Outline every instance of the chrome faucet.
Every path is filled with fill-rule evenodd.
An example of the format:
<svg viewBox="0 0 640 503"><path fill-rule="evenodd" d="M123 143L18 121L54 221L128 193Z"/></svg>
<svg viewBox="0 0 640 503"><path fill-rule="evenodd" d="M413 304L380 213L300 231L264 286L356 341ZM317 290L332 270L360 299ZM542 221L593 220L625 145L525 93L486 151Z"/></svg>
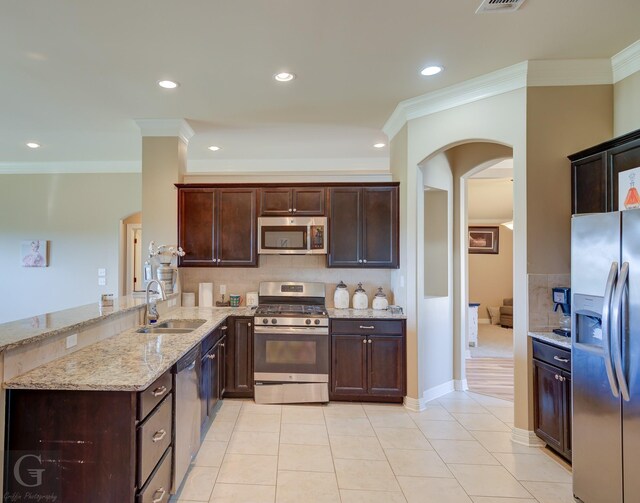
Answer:
<svg viewBox="0 0 640 503"><path fill-rule="evenodd" d="M157 322L159 316L156 303L157 299L150 300L150 295L152 282L158 285L160 291L154 290L153 292L154 294L161 293L161 300L166 300L166 296L164 288L161 282L156 279L153 279L148 282L146 289L146 297L145 320L145 325Z"/></svg>

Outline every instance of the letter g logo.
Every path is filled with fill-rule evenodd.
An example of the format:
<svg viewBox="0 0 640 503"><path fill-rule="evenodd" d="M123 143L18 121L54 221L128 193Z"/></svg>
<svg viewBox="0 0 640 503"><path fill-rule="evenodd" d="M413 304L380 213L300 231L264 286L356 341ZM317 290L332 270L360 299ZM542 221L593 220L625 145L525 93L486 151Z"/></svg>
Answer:
<svg viewBox="0 0 640 503"><path fill-rule="evenodd" d="M32 454L27 454L22 456L16 461L13 472L16 480L24 487L36 487L42 485L42 474L45 470L44 468L36 469L28 469L26 470L28 474L31 478L35 479L35 483L30 484L24 481L20 473L20 468L23 461L27 458L33 458L37 459L40 464L42 463L41 456Z"/></svg>

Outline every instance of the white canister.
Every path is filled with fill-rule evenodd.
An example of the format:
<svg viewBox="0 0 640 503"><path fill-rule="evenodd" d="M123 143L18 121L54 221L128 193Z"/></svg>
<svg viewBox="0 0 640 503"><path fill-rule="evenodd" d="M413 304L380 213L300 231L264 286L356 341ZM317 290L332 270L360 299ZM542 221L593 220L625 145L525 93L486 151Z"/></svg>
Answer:
<svg viewBox="0 0 640 503"><path fill-rule="evenodd" d="M359 283L357 288L354 293L352 302L354 310L355 309L363 310L368 308L368 297L365 291L362 287L362 283Z"/></svg>
<svg viewBox="0 0 640 503"><path fill-rule="evenodd" d="M341 281L337 286L334 293L334 307L337 309L349 309L349 293L346 285Z"/></svg>
<svg viewBox="0 0 640 503"><path fill-rule="evenodd" d="M259 301L258 296L258 292L247 292L246 295L246 303L247 307L257 307Z"/></svg>
<svg viewBox="0 0 640 503"><path fill-rule="evenodd" d="M386 295L383 291L382 287L379 287L377 292L374 297L372 303L372 308L375 310L386 310L388 306L388 301Z"/></svg>

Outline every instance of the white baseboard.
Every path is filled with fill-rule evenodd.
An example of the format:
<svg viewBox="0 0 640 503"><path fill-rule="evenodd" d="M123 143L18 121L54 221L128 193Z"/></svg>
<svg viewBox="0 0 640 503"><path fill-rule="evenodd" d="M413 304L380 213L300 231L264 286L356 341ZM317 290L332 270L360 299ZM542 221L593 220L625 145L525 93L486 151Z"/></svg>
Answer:
<svg viewBox="0 0 640 503"><path fill-rule="evenodd" d="M454 389L457 391L466 391L469 389L467 379L462 379L464 380L454 380Z"/></svg>
<svg viewBox="0 0 640 503"><path fill-rule="evenodd" d="M478 320L478 324L487 324L487 325L491 324L490 319L488 318L479 318Z"/></svg>
<svg viewBox="0 0 640 503"><path fill-rule="evenodd" d="M424 411L426 407L426 403L423 403L421 399L416 399L411 397L405 396L403 403L404 407L411 411L418 412Z"/></svg>
<svg viewBox="0 0 640 503"><path fill-rule="evenodd" d="M524 445L530 447L544 447L546 444L532 431L522 429L513 427L512 430L512 441L517 444Z"/></svg>
<svg viewBox="0 0 640 503"><path fill-rule="evenodd" d="M417 399L405 396L404 399L404 406L408 409L417 412L425 410L427 403L438 398L456 390L456 381L452 380L424 391L421 398ZM464 382L466 386L466 379L465 381L457 381L461 383Z"/></svg>

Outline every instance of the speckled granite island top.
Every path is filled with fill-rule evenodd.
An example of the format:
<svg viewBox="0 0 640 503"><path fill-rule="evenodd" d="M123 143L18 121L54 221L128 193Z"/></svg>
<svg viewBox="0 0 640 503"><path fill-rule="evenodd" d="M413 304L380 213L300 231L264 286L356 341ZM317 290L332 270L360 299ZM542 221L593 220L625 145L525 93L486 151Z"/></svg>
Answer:
<svg viewBox="0 0 640 503"><path fill-rule="evenodd" d="M135 328L92 345L14 378L4 384L5 388L14 389L98 390L107 391L142 391L150 385L162 374L169 369L186 353L229 316L252 316L253 311L246 308L176 308L161 318L160 322L172 319L198 319L205 320L204 324L192 332L184 334L148 334L136 333Z"/></svg>
<svg viewBox="0 0 640 503"><path fill-rule="evenodd" d="M385 310L380 310L368 309L364 310L350 309L345 309L327 308L329 318L340 319L406 319L406 314L392 314L391 311Z"/></svg>
<svg viewBox="0 0 640 503"><path fill-rule="evenodd" d="M556 334L552 332L529 332L528 335L533 338L537 339L571 350L571 339L567 337Z"/></svg>

